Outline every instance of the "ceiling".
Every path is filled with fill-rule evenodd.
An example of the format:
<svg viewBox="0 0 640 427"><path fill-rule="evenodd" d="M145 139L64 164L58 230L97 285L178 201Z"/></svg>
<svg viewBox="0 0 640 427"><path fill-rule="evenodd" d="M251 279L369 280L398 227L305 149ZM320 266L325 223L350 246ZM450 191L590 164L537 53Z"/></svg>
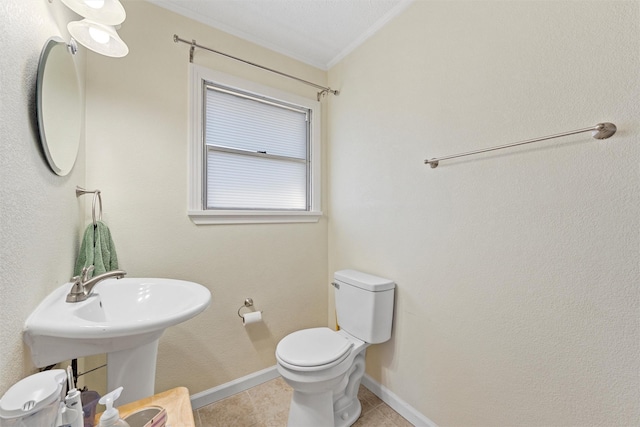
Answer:
<svg viewBox="0 0 640 427"><path fill-rule="evenodd" d="M228 33L325 70L330 68L367 39L408 6L414 0L146 0L156 5Z"/></svg>

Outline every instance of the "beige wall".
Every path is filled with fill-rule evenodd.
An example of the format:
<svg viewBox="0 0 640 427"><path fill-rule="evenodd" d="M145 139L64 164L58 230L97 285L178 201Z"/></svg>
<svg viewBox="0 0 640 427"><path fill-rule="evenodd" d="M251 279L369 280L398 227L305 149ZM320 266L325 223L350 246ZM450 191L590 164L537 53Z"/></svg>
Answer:
<svg viewBox="0 0 640 427"><path fill-rule="evenodd" d="M48 38L58 35L67 39L66 23L71 15L60 2L9 0L3 0L0 4L2 54L0 60L0 312L0 396L16 381L35 371L22 340L22 326L28 315L48 293L71 277L80 234L83 200L76 199L74 186L85 184L84 139L82 142L75 169L66 177L58 177L49 168L40 145L36 114L36 79L40 53ZM74 58L82 79L84 65L84 55L80 53Z"/></svg>
<svg viewBox="0 0 640 427"><path fill-rule="evenodd" d="M639 367L639 243L640 217L639 130L640 11L638 2L510 1L419 1L330 71L329 84L342 92L329 103L329 271L349 267L396 279L398 287L395 329L391 342L369 349L367 372L436 423L443 426L636 425L640 416ZM448 162L433 170L422 163L425 158L457 153L595 125L602 120L615 122L621 130L611 139L601 143L585 135Z"/></svg>
<svg viewBox="0 0 640 427"><path fill-rule="evenodd" d="M59 2L6 0L0 4L7 54L0 57L2 95L0 129L0 321L0 393L33 370L21 339L22 323L47 292L69 278L85 218L73 191L76 184L103 189L105 218L112 230L122 265L131 275L177 277L202 283L213 292L213 306L193 320L167 330L159 345L157 390L185 384L194 393L273 365L275 343L291 330L331 323L333 308L326 302L329 271L350 267L389 277L399 283L393 340L369 349L368 373L439 425L634 425L640 416L638 374L638 272L640 215L638 122L640 13L638 2L418 2L329 72L329 83L343 92L325 103L325 210L330 214L317 224L194 226L187 217L187 45L172 43L173 34L324 84L326 73L145 3L125 0L128 17L120 32L132 51L128 57L115 60L88 53L86 181L84 145L75 171L63 179L50 172L38 145L34 111L35 74L40 51L47 37L60 33L69 16ZM455 153L583 127L607 120L615 122L620 130L612 139L598 143L586 135L445 163L433 171L422 163L426 157ZM313 98L314 90L206 52L196 52L196 63ZM252 297L266 318L258 328L244 329L235 313L245 297Z"/></svg>
<svg viewBox="0 0 640 427"><path fill-rule="evenodd" d="M145 2L125 1L127 19L119 32L130 48L129 56L116 60L91 54L88 58L87 94L87 185L102 188L105 220L111 227L121 266L133 277L169 277L195 281L209 288L212 294L212 304L208 310L190 321L167 330L160 341L156 385L158 391L184 384L195 393L274 365L275 344L286 334L297 329L326 324L327 296L327 219L315 224L283 224L195 226L187 216L188 80L188 45L173 43L174 33L179 36L323 84L326 80L326 73L225 34ZM198 64L315 99L315 90L295 82L198 49L194 58ZM263 311L265 323L244 329L236 311L248 296L253 298L256 309Z"/></svg>

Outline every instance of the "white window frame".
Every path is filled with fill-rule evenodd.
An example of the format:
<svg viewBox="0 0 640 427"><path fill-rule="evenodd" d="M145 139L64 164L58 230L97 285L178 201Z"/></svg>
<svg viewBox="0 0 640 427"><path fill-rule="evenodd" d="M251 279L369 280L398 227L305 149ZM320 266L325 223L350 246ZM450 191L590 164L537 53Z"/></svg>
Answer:
<svg viewBox="0 0 640 427"><path fill-rule="evenodd" d="M321 206L321 139L320 102L309 99L190 63L189 118L189 149L188 170L189 174L188 203L188 216L196 225L209 224L285 223L318 222L322 215ZM272 98L303 107L311 110L310 149L310 179L309 192L310 207L308 211L269 210L214 210L205 208L203 191L205 178L204 159L205 148L203 136L204 132L203 114L205 101L203 86L207 82L211 82L254 95Z"/></svg>

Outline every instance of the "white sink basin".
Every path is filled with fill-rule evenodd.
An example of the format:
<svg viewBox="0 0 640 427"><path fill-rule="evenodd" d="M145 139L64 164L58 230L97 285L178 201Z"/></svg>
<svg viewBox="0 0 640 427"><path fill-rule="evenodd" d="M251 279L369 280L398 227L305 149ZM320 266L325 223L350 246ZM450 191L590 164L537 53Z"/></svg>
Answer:
<svg viewBox="0 0 640 427"><path fill-rule="evenodd" d="M27 319L24 326L23 338L31 350L31 358L38 368L70 359L97 354L107 353L108 386L110 390L119 386L124 382L130 383L119 400L120 404L146 396L130 396L131 388L138 388L130 379L135 371L153 369L146 374L151 376L151 386L150 395L154 394L153 387L158 339L166 328L188 320L205 310L210 303L211 295L208 289L196 283L178 280L158 278L109 278L98 283L86 301L71 303L64 301L73 283L64 284L47 296ZM147 383L144 390L135 394L147 393L149 387Z"/></svg>

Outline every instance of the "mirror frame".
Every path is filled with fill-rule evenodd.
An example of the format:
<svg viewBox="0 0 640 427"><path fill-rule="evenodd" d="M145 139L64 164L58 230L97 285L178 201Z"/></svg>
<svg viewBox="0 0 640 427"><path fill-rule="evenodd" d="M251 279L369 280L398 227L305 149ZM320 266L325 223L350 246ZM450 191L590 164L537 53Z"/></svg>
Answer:
<svg viewBox="0 0 640 427"><path fill-rule="evenodd" d="M48 163L54 173L60 176L64 176L70 173L75 164L79 148L82 128L82 102L79 81L72 52L67 44L59 37L51 37L46 42L41 53L38 68L36 90L37 118L41 144Z"/></svg>

